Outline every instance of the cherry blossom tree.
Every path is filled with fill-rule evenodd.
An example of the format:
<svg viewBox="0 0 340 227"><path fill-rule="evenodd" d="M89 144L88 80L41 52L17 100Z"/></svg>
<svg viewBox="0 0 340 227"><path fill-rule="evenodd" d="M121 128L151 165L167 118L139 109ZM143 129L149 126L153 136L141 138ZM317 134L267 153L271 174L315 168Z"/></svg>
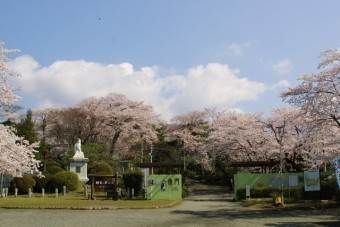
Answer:
<svg viewBox="0 0 340 227"><path fill-rule="evenodd" d="M338 135L337 129L333 125L333 130L327 130L311 118L306 116L304 111L299 108L275 108L270 117L264 119L261 113L245 113L225 111L221 112L215 112L211 121L204 121L209 123L205 139L194 143L187 139L186 142L194 149L201 154L205 154L206 162L210 164L212 169L214 166L219 168L220 162L224 162L224 166L233 161L250 161L273 160L279 161L283 159L283 168L285 171L292 170L301 170L305 167L315 166L319 167L333 155L339 143L335 142L334 137ZM178 139L187 137L177 132ZM276 165L274 170L277 171L280 166ZM279 133L279 127L282 133Z"/></svg>
<svg viewBox="0 0 340 227"><path fill-rule="evenodd" d="M90 114L81 108L75 107L67 107L69 108L54 109L50 109L49 115L49 119L45 118L41 120L45 120L45 124L47 123L46 120L49 120L48 137L54 139L52 140L50 139L51 143L53 140L55 144L66 144L73 145L77 140L77 138L80 138L83 144L94 142L96 134L93 131L93 120Z"/></svg>
<svg viewBox="0 0 340 227"><path fill-rule="evenodd" d="M267 152L272 153L272 158L278 161L283 159L284 163L282 165L284 170L297 170L301 171L304 165L306 165L311 158L310 142L308 139L313 129L311 119L308 119L300 108L274 108L271 116L263 121L264 126L267 131L268 141L270 141L269 146L266 147ZM281 153L280 150L280 144L281 146Z"/></svg>
<svg viewBox="0 0 340 227"><path fill-rule="evenodd" d="M242 113L238 112L224 111L219 114L212 123L212 131L209 135L208 144L212 153L211 157L216 160L228 157L228 161L254 161L267 159L271 158L271 154L267 152L265 145L269 142L261 120L261 113Z"/></svg>
<svg viewBox="0 0 340 227"><path fill-rule="evenodd" d="M37 144L29 144L29 142L21 137L16 136L12 128L4 126L0 124L0 172L8 174L14 176L21 176L25 173L40 173L38 167L40 162L35 159L35 155Z"/></svg>
<svg viewBox="0 0 340 227"><path fill-rule="evenodd" d="M0 172L8 174L15 176L20 176L24 173L31 173L35 172L40 173L38 170L39 162L35 158L34 153L37 151L33 149L38 145L36 144L29 144L29 142L21 137L19 137L14 133L14 129L0 124ZM0 112L2 116L6 116L7 107L11 105L20 98L12 92L16 89L9 84L9 79L12 77L16 77L20 75L16 72L11 70L7 67L7 62L9 59L5 56L10 53L13 53L17 50L8 50L3 47L4 43L0 41Z"/></svg>
<svg viewBox="0 0 340 227"><path fill-rule="evenodd" d="M154 112L152 107L144 104L143 102L139 102L127 99L123 94L112 93L102 98L91 98L80 103L79 106L90 108L92 113L94 113L98 121L97 129L100 130L100 140L110 145L110 150L111 154L115 153L117 154L131 150L132 145L139 143L151 144L157 142L157 133L156 129L161 122L158 115ZM88 104L92 102L92 106ZM121 157L124 154L120 154Z"/></svg>
<svg viewBox="0 0 340 227"><path fill-rule="evenodd" d="M334 156L338 155L339 142L340 132L340 49L329 49L321 53L321 60L318 66L319 72L315 74L310 74L304 75L299 78L302 82L297 86L286 90L281 93L282 99L292 105L300 107L305 113L306 119L309 119L309 134L305 142L310 146L307 150L308 155L304 156L306 162L314 166L319 166L325 162L330 161Z"/></svg>
<svg viewBox="0 0 340 227"><path fill-rule="evenodd" d="M314 120L322 122L328 122L330 121L334 123L336 127L340 128L340 53L340 49L330 49L321 53L321 57L322 59L318 67L321 72L314 74L309 74L298 77L302 82L297 86L284 91L281 93L282 99L292 105L300 107L309 115L314 118Z"/></svg>
<svg viewBox="0 0 340 227"><path fill-rule="evenodd" d="M201 111L192 111L185 114L175 116L171 121L171 123L167 128L165 133L166 141L170 142L174 142L177 144L177 148L183 150L185 156L189 156L195 163L201 165L204 169L212 170L211 160L208 153L206 149L204 149L209 131L211 118L214 111L209 109Z"/></svg>
<svg viewBox="0 0 340 227"><path fill-rule="evenodd" d="M157 128L161 121L158 115L154 113L152 107L146 105L142 102L138 102L127 99L124 95L118 94L110 94L106 96L98 98L93 97L82 100L73 107L58 109L51 109L46 112L39 111L36 118L39 126L45 124L46 131L45 134L53 144L67 144L72 145L76 138L80 138L83 144L93 143L108 144L110 153L116 155L120 158L134 155L135 150L133 149L137 144L142 145L149 146L157 141Z"/></svg>

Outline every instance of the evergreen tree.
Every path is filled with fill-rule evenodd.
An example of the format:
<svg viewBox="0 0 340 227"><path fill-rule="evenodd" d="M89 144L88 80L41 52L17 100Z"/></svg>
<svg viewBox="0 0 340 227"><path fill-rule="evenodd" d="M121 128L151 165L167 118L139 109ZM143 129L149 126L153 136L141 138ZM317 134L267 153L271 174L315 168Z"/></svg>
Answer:
<svg viewBox="0 0 340 227"><path fill-rule="evenodd" d="M32 117L32 111L29 109L26 114L26 117L22 119L20 123L15 124L15 127L17 131L17 135L25 138L31 144L38 141L38 136L34 128L34 125Z"/></svg>

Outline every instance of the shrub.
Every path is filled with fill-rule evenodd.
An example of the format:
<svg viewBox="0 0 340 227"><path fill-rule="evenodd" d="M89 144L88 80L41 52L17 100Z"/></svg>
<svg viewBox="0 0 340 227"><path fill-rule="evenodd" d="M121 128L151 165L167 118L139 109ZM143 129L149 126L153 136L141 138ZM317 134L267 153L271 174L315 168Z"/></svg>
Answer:
<svg viewBox="0 0 340 227"><path fill-rule="evenodd" d="M100 162L95 162L90 166L90 170L89 172L93 174L98 173L108 174L112 174L112 167L107 163L103 161L98 161Z"/></svg>
<svg viewBox="0 0 340 227"><path fill-rule="evenodd" d="M31 176L26 175L28 176L19 177L15 177L10 183L10 191L13 192L15 188L18 188L18 193L21 194L26 194L28 193L30 188L33 189L36 184L36 183L35 179Z"/></svg>
<svg viewBox="0 0 340 227"><path fill-rule="evenodd" d="M331 178L333 179L325 180L320 182L320 187L321 191L304 191L304 188L301 188L301 192L303 200L304 199L314 200L325 199L331 199L335 198L337 193L338 187L335 179Z"/></svg>
<svg viewBox="0 0 340 227"><path fill-rule="evenodd" d="M39 177L35 176L34 178L36 182L36 184L34 188L35 191L40 192L41 192L43 188L47 191L49 190L48 185L51 179L52 179L52 175L48 173L44 173L44 177Z"/></svg>
<svg viewBox="0 0 340 227"><path fill-rule="evenodd" d="M253 198L270 198L278 194L279 195L281 195L281 190L276 188L252 188L250 191L250 197ZM285 188L284 187L283 192L284 197L297 198L301 197L300 196L300 189L296 188L289 188L291 189ZM238 199L242 199L246 198L246 189L239 189L236 191L236 195Z"/></svg>
<svg viewBox="0 0 340 227"><path fill-rule="evenodd" d="M338 189L338 186L335 178L331 178L333 179L322 181L321 182L321 198L324 199L331 199L335 197Z"/></svg>
<svg viewBox="0 0 340 227"><path fill-rule="evenodd" d="M76 173L71 172L67 171L63 171L59 172L54 175L53 176L50 182L50 186L52 189L57 188L61 191L64 185L65 187L66 185L67 190L73 191L77 189L80 183L79 179Z"/></svg>
<svg viewBox="0 0 340 227"><path fill-rule="evenodd" d="M134 190L135 196L139 196L141 192L143 180L144 175L143 174L143 173L138 170L134 170L132 171L126 172L123 176L123 180L125 188L135 189Z"/></svg>
<svg viewBox="0 0 340 227"><path fill-rule="evenodd" d="M64 169L59 166L54 165L52 166L47 167L47 168L46 172L52 175L53 175L59 172L64 171L65 171Z"/></svg>
<svg viewBox="0 0 340 227"><path fill-rule="evenodd" d="M340 203L340 189L338 188L335 194L335 198L338 203Z"/></svg>

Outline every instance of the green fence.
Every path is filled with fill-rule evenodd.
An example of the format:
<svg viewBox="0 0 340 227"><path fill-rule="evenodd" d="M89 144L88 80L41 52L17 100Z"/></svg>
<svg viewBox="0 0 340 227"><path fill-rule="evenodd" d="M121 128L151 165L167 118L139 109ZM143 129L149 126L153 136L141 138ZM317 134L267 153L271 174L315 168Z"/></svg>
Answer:
<svg viewBox="0 0 340 227"><path fill-rule="evenodd" d="M173 174L167 175L161 174L163 175L149 175L147 179L147 199L153 200L162 199L182 199L182 176L179 174Z"/></svg>
<svg viewBox="0 0 340 227"><path fill-rule="evenodd" d="M251 191L254 192L261 193L262 190L265 195L265 192L279 190L282 188L287 197L291 195L297 197L302 196L306 197L307 196L312 195L312 197L317 197L321 198L323 196L321 195L322 187L321 191L304 193L304 172L292 173L282 173L282 175L278 173L264 173L266 174L259 173L239 172L234 175L234 188L235 198L238 198L240 194L246 193L246 187L249 186ZM332 175L334 172L320 172L320 179L321 181L327 177ZM294 183L292 187L292 179L298 180L295 185ZM321 183L321 187L325 184ZM289 185L289 180L291 182ZM336 188L334 186L334 191ZM328 193L327 191L323 193ZM236 193L239 191L239 194ZM246 195L243 196L246 197Z"/></svg>

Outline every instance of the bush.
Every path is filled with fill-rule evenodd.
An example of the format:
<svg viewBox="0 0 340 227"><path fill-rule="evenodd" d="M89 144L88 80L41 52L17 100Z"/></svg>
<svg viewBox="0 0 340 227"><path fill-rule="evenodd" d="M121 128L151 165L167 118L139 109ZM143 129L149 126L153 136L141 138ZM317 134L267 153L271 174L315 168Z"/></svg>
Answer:
<svg viewBox="0 0 340 227"><path fill-rule="evenodd" d="M325 180L321 181L320 183L321 191L310 191L308 192L304 191L304 188L301 189L302 198L305 199L313 200L317 200L322 199L327 200L336 198L336 196L338 188L336 180L332 178L333 179Z"/></svg>
<svg viewBox="0 0 340 227"><path fill-rule="evenodd" d="M47 167L47 168L46 172L52 175L53 175L59 172L64 171L65 171L64 169L59 166L54 165L52 166Z"/></svg>
<svg viewBox="0 0 340 227"><path fill-rule="evenodd" d="M54 175L53 176L49 184L52 190L56 188L58 188L61 192L64 185L65 187L66 185L67 190L73 191L77 189L80 183L79 179L76 173L71 172L67 171L63 171L59 172Z"/></svg>
<svg viewBox="0 0 340 227"><path fill-rule="evenodd" d="M18 188L18 193L21 194L26 194L28 193L30 188L33 189L36 184L36 183L35 179L31 176L26 175L28 176L19 177L15 177L10 183L10 190L13 194L15 188Z"/></svg>
<svg viewBox="0 0 340 227"><path fill-rule="evenodd" d="M277 194L281 195L281 190L276 188L252 188L250 191L250 197L253 198L270 198ZM300 197L300 189L296 188L289 188L291 189L285 188L284 187L283 192L284 197L296 198L296 199ZM246 189L239 189L236 191L236 195L238 199L242 199L246 198Z"/></svg>
<svg viewBox="0 0 340 227"><path fill-rule="evenodd" d="M336 195L338 188L338 186L335 178L331 178L333 179L322 181L321 180L321 185L322 199L333 199Z"/></svg>
<svg viewBox="0 0 340 227"><path fill-rule="evenodd" d="M340 189L338 188L335 194L335 198L338 203L340 203Z"/></svg>
<svg viewBox="0 0 340 227"><path fill-rule="evenodd" d="M90 171L88 171L92 174L98 173L107 174L112 174L112 167L107 163L103 161L98 161L100 162L94 162L90 167Z"/></svg>
<svg viewBox="0 0 340 227"><path fill-rule="evenodd" d="M34 178L36 182L36 184L34 188L34 191L39 192L41 192L44 187L45 191L49 191L49 185L51 178L52 180L52 175L48 173L43 173L44 177L39 177L35 176Z"/></svg>
<svg viewBox="0 0 340 227"><path fill-rule="evenodd" d="M141 193L142 185L143 181L143 177L144 177L143 173L138 170L134 170L132 171L126 172L123 176L123 180L125 188L135 189L134 190L134 192L135 196L139 196Z"/></svg>

